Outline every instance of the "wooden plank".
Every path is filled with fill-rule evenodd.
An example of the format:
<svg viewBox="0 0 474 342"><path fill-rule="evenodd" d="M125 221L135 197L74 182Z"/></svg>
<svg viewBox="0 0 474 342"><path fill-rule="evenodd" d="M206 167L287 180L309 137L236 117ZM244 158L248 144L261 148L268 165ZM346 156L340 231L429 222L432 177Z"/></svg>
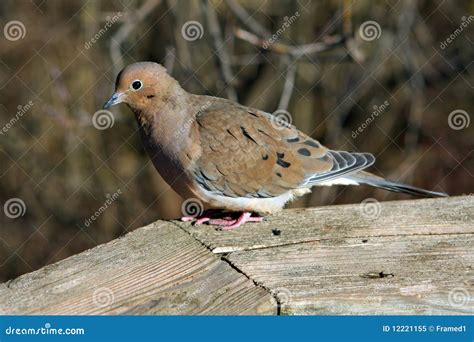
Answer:
<svg viewBox="0 0 474 342"><path fill-rule="evenodd" d="M249 224L230 232L218 231L211 227L161 221L128 234L124 237L0 285L0 309L2 314L275 314L279 312L283 314L474 314L474 255L472 247L474 240L474 202L472 196L442 199L390 202L370 205L378 215L363 214L364 207L357 205L336 206L299 210L289 210L268 218L264 224ZM270 292L280 299L280 312ZM212 253L206 246L217 252L228 252L220 257Z"/></svg>
<svg viewBox="0 0 474 342"><path fill-rule="evenodd" d="M223 232L206 225L194 226L188 223L180 222L180 226L206 245L216 253L224 253L243 250L248 250L304 242L317 241L326 239L355 238L365 239L377 236L391 236L474 233L474 196L463 196L438 199L421 199L415 200L330 206L315 208L286 210L276 214L266 217L264 222L260 224L248 224L229 232Z"/></svg>
<svg viewBox="0 0 474 342"><path fill-rule="evenodd" d="M187 233L171 223L162 221L137 230L121 238L22 276L11 282L0 285L0 309L3 314L170 314L276 314L276 308L272 303L272 298L268 291L256 285L211 252Z"/></svg>
<svg viewBox="0 0 474 342"><path fill-rule="evenodd" d="M416 314L474 314L474 259L473 255L474 235L460 234L449 235L387 236L369 238L365 243L358 238L331 239L283 246L230 253L226 258L258 283L270 289L281 301L281 314L351 315L366 314Z"/></svg>

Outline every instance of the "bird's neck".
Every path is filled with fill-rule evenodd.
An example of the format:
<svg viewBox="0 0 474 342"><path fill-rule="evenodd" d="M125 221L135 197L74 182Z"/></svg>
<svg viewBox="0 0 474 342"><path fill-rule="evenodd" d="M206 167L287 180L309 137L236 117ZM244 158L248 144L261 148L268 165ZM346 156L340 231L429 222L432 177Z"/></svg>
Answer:
<svg viewBox="0 0 474 342"><path fill-rule="evenodd" d="M192 149L191 143L195 122L195 114L190 110L189 99L190 94L180 88L175 89L171 92L159 95L154 103L152 110L144 111L133 109L140 128L140 133L146 149L150 152L154 153L158 150L171 159L176 159L185 154Z"/></svg>

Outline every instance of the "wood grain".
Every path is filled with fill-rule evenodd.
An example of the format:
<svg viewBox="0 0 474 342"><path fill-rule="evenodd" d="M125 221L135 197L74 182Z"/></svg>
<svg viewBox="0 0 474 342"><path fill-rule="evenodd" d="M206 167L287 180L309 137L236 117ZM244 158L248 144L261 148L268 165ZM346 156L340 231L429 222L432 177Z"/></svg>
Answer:
<svg viewBox="0 0 474 342"><path fill-rule="evenodd" d="M258 283L272 290L281 302L281 313L294 315L309 314L315 315L366 314L397 315L474 314L474 259L472 251L474 243L474 235L455 234L447 236L428 236L374 237L364 243L358 238L335 239L231 253L227 258L235 265Z"/></svg>
<svg viewBox="0 0 474 342"><path fill-rule="evenodd" d="M360 204L285 211L265 219L263 223L247 224L233 231L219 231L207 225L194 226L181 222L159 221L113 241L0 285L0 310L5 314L284 314L292 315L309 314L327 315L332 314L395 314L451 314L474 315L474 196L449 198L373 203L366 207Z"/></svg>
<svg viewBox="0 0 474 342"><path fill-rule="evenodd" d="M269 292L258 286L231 267L182 230L171 223L162 221L137 230L121 238L22 276L0 287L0 309L3 314L59 314L63 315L78 314L210 314L275 314L276 310Z"/></svg>
<svg viewBox="0 0 474 342"><path fill-rule="evenodd" d="M264 222L260 224L247 224L233 231L224 233L210 226L205 225L195 226L185 223L178 224L217 253L225 253L237 251L271 247L304 242L355 237L363 239L378 236L428 235L443 234L474 234L474 196L464 196L441 199L427 199L387 202L377 202L373 204L357 204L330 206L314 208L285 210L272 216L266 217ZM371 209L375 210L378 214L371 215Z"/></svg>

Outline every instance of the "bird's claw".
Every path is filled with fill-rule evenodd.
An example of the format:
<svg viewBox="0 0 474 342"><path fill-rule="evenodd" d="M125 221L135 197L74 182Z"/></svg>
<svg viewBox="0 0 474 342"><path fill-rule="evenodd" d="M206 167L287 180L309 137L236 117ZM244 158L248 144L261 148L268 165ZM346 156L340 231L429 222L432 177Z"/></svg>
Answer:
<svg viewBox="0 0 474 342"><path fill-rule="evenodd" d="M193 221L194 225L199 225L207 222L210 225L217 226L223 230L232 230L239 227L244 224L248 222L262 222L264 217L254 216L250 216L253 214L249 212L243 212L236 218L231 217L228 213L221 212L217 214L221 214L227 215L216 219L216 213L204 213L198 217L186 216L181 218L181 220L186 222Z"/></svg>

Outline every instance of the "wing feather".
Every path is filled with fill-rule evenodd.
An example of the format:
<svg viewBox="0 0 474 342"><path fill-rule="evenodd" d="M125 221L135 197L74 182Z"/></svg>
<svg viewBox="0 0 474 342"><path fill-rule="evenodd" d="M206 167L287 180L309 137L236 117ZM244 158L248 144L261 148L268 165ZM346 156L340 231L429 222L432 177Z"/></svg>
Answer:
<svg viewBox="0 0 474 342"><path fill-rule="evenodd" d="M329 150L318 142L301 132L291 125L282 126L273 122L271 114L245 107L224 99L218 101L214 98L211 105L200 111L196 119L196 124L199 130L201 147L201 156L195 163L193 171L195 181L205 190L224 196L233 197L263 198L279 196L294 189L306 188L371 166L375 159L371 154Z"/></svg>

